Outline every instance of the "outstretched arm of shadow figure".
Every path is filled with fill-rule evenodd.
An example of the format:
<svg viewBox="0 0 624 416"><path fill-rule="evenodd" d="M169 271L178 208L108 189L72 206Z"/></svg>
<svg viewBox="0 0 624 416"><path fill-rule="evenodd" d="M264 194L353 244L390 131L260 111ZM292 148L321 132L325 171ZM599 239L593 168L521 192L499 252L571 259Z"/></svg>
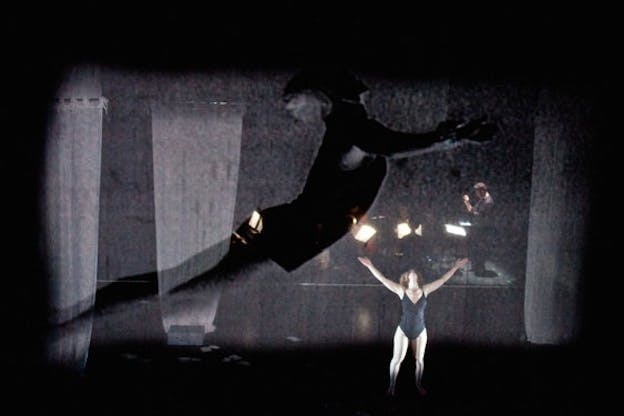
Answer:
<svg viewBox="0 0 624 416"><path fill-rule="evenodd" d="M488 120L484 117L467 122L450 120L439 123L438 127L433 131L422 133L411 133L392 130L376 120L369 120L366 126L366 131L361 135L362 139L357 145L364 151L396 158L408 157L436 151L449 150L463 144L478 144L490 141L498 130L497 124Z"/></svg>

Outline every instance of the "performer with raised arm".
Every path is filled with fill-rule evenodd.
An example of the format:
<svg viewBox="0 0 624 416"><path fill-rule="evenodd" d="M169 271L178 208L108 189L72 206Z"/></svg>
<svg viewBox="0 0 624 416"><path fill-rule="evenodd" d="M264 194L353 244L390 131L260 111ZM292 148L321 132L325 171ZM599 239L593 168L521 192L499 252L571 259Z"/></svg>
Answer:
<svg viewBox="0 0 624 416"><path fill-rule="evenodd" d="M415 380L417 391L424 396L426 392L422 385L422 379L424 368L424 358L427 341L427 334L424 315L429 295L447 282L454 274L458 270L468 262L468 258L458 259L450 270L439 278L429 283L424 283L421 275L412 268L401 275L398 283L385 277L373 264L368 257L358 257L359 261L387 288L399 296L402 304L402 314L400 322L395 331L393 341L393 354L390 363L390 379L389 386L387 391L388 395L394 396L396 392L396 382L401 363L404 359L410 344L415 358Z"/></svg>

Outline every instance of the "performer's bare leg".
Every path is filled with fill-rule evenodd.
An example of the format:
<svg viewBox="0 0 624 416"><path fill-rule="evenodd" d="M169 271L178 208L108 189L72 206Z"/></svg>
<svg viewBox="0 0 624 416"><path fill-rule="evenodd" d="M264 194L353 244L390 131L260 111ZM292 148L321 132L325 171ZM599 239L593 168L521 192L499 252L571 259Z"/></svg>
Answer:
<svg viewBox="0 0 624 416"><path fill-rule="evenodd" d="M421 395L425 395L426 391L422 385L422 380L424 369L424 359L427 341L427 332L425 328L421 333L416 339L412 341L412 349L414 353L415 363L415 379L416 387Z"/></svg>
<svg viewBox="0 0 624 416"><path fill-rule="evenodd" d="M390 381L387 394L393 397L396 393L396 382L400 368L400 366L406 355L408 348L408 339L400 328L397 326L393 340L393 355L389 365Z"/></svg>

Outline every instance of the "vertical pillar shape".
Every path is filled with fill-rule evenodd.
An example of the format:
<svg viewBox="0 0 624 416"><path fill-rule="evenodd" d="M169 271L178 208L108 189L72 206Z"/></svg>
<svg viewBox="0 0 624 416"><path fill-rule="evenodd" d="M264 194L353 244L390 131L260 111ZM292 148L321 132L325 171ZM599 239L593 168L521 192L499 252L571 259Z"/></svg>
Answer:
<svg viewBox="0 0 624 416"><path fill-rule="evenodd" d="M586 245L589 210L589 159L588 144L591 136L588 119L592 107L590 102L570 92L564 92L551 88L544 88L539 95L535 123L534 156L533 161L524 311L526 335L529 342L540 344L563 344L574 341L580 333L580 288Z"/></svg>
<svg viewBox="0 0 624 416"><path fill-rule="evenodd" d="M98 239L102 127L102 115L108 101L100 95L98 68L84 67L70 70L51 109L47 131L42 205L44 229L44 248L46 253L49 288L49 320L51 324L59 324L72 319L93 306L97 279ZM67 361L84 363L89 343L91 324L74 326L72 330L59 336L49 345L48 358L53 362L62 364Z"/></svg>
<svg viewBox="0 0 624 416"><path fill-rule="evenodd" d="M243 106L221 102L174 102L170 103L153 103L152 108L152 123L155 208L159 292L163 293L208 269L218 262L227 251L232 230L238 178L243 114ZM209 295L203 304L193 309L189 303L184 311L167 309L167 305L162 305L164 330L168 333L173 326L177 332L182 327L196 328L203 327L204 333L214 330L213 322L219 295L215 293L212 300Z"/></svg>

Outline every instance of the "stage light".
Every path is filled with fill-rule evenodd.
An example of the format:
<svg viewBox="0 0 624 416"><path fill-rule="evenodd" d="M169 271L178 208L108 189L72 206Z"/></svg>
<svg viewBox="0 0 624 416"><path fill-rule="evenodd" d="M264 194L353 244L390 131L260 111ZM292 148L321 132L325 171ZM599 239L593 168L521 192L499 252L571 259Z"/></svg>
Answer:
<svg viewBox="0 0 624 416"><path fill-rule="evenodd" d="M414 231L415 234L419 236L422 236L423 230L422 224L419 224L419 225Z"/></svg>
<svg viewBox="0 0 624 416"><path fill-rule="evenodd" d="M464 237L465 236L467 235L465 228L461 227L461 226L449 224L445 224L445 228L447 233Z"/></svg>
<svg viewBox="0 0 624 416"><path fill-rule="evenodd" d="M261 214L255 210L254 210L250 218L248 223L250 227L258 231L258 232L262 231L263 226Z"/></svg>
<svg viewBox="0 0 624 416"><path fill-rule="evenodd" d="M368 225L362 225L356 232L354 236L355 239L361 242L366 243L377 231L372 227Z"/></svg>
<svg viewBox="0 0 624 416"><path fill-rule="evenodd" d="M412 230L408 224L404 222L405 223L402 223L398 224L396 229L397 235L398 238L401 239L410 234Z"/></svg>

